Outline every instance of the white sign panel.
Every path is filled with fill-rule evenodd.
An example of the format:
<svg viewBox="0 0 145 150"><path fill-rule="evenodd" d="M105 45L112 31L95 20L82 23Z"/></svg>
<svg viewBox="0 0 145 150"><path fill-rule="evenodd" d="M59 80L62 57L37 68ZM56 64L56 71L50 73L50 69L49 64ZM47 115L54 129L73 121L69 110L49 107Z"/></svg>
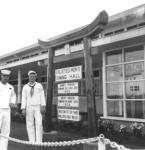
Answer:
<svg viewBox="0 0 145 150"><path fill-rule="evenodd" d="M58 107L79 107L79 96L58 96Z"/></svg>
<svg viewBox="0 0 145 150"><path fill-rule="evenodd" d="M71 83L64 83L58 84L57 91L58 89L58 94L72 93L78 93L79 92L78 87L78 82L73 82Z"/></svg>
<svg viewBox="0 0 145 150"><path fill-rule="evenodd" d="M70 67L58 69L55 70L55 81L59 81L74 80L81 79L82 77L82 66L73 66L75 67Z"/></svg>
<svg viewBox="0 0 145 150"><path fill-rule="evenodd" d="M58 119L66 120L79 121L80 120L79 111L80 110L72 109L62 109L58 108L57 111L58 109Z"/></svg>

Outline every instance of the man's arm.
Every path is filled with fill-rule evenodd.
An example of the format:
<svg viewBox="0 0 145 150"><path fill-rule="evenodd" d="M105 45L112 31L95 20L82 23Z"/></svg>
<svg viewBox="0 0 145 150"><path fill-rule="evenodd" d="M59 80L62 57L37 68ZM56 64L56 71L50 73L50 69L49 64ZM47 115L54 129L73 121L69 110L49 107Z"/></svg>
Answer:
<svg viewBox="0 0 145 150"><path fill-rule="evenodd" d="M23 116L24 115L26 114L26 108L27 96L25 86L24 86L22 90L22 100L21 107Z"/></svg>
<svg viewBox="0 0 145 150"><path fill-rule="evenodd" d="M10 100L10 104L9 102L10 107L15 107L16 101L16 96L13 86L12 89Z"/></svg>
<svg viewBox="0 0 145 150"><path fill-rule="evenodd" d="M40 92L41 104L42 106L46 106L46 103L45 96L43 87L40 83Z"/></svg>
<svg viewBox="0 0 145 150"><path fill-rule="evenodd" d="M44 114L46 109L46 103L44 91L43 87L40 83L40 91L41 105L41 113Z"/></svg>

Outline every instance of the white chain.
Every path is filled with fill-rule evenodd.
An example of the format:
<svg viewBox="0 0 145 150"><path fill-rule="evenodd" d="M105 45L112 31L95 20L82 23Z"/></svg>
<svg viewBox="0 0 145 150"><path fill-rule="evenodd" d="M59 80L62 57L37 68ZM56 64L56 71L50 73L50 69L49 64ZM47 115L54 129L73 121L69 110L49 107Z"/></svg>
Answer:
<svg viewBox="0 0 145 150"><path fill-rule="evenodd" d="M97 137L90 138L86 139L82 139L69 141L51 142L41 142L39 143L20 140L15 138L7 137L1 134L0 135L1 137L6 138L11 141L22 144L29 145L40 146L49 147L53 147L66 146L77 145L82 144L89 143L97 141L97 142L100 141L104 143L105 145L109 144L112 148L117 148L117 150L131 150L127 148L126 149L123 145L119 145L115 142L111 142L109 139L105 138L103 134L102 134Z"/></svg>
<svg viewBox="0 0 145 150"><path fill-rule="evenodd" d="M122 145L118 145L117 143L113 141L113 142L106 138L105 138L103 134L102 134L100 135L99 136L99 140L105 144L106 146L108 144L109 145L113 148L117 148L117 150L131 150L127 148Z"/></svg>
<svg viewBox="0 0 145 150"><path fill-rule="evenodd" d="M43 142L37 143L39 142L33 142L25 141L9 137L3 136L5 135L0 134L1 137L6 138L11 141L22 144L30 145L39 146L57 146L55 147L60 146L64 146L77 145L87 143L98 141L100 139L97 137L85 139L82 139L70 141L66 141L54 142Z"/></svg>

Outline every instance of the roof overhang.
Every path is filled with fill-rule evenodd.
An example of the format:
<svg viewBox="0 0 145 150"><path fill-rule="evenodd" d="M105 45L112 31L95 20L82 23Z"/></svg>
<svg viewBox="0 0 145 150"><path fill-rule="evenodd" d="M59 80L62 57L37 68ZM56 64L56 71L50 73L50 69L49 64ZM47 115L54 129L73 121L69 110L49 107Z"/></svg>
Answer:
<svg viewBox="0 0 145 150"><path fill-rule="evenodd" d="M105 27L108 23L108 15L105 10L99 13L99 14L92 23L84 27L79 29L79 30L66 34L54 39L45 41L38 39L38 44L42 47L53 47L66 43L79 39L89 36L95 35L100 33L100 32L104 30Z"/></svg>

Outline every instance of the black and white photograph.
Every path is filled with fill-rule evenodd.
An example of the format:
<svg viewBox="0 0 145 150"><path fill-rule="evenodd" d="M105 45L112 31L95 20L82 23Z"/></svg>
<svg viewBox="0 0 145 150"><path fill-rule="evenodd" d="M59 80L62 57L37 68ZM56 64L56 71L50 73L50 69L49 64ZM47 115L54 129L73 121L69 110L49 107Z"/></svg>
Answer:
<svg viewBox="0 0 145 150"><path fill-rule="evenodd" d="M145 150L145 0L52 0L0 0L0 64L0 150Z"/></svg>

